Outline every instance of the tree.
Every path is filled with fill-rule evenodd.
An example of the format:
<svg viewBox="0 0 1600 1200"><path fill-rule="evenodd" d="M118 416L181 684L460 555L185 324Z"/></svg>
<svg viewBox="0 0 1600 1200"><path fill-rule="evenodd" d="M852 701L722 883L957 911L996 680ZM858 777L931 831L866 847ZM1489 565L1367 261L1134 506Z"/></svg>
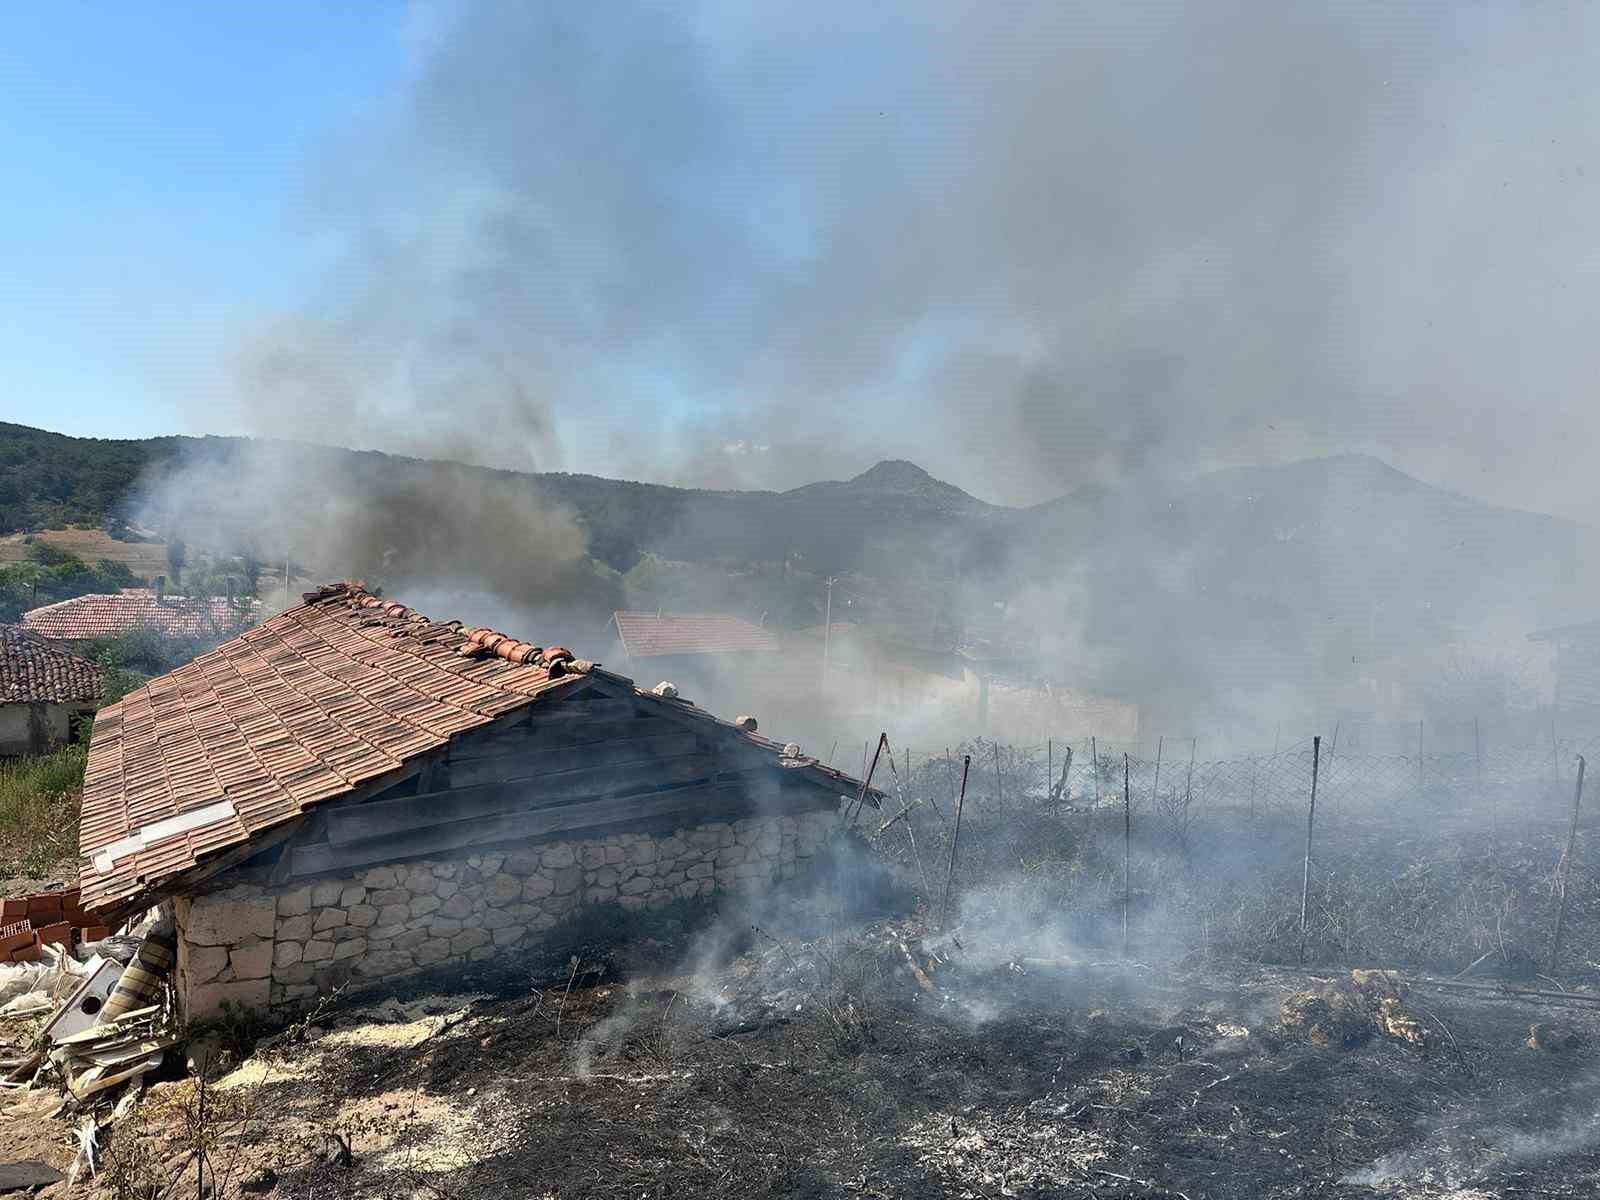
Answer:
<svg viewBox="0 0 1600 1200"><path fill-rule="evenodd" d="M259 592L260 579L263 572L263 564L251 549L247 549L240 557L241 569L248 591L248 597L255 597Z"/></svg>
<svg viewBox="0 0 1600 1200"><path fill-rule="evenodd" d="M185 544L181 539L174 536L169 539L165 547L166 557L172 585L176 587L181 586L182 571L187 561L187 549Z"/></svg>

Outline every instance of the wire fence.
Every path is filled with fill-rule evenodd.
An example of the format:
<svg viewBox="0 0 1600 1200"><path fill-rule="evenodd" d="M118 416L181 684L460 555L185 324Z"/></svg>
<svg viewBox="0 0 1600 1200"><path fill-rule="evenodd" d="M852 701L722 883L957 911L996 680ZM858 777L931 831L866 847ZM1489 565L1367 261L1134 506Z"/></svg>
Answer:
<svg viewBox="0 0 1600 1200"><path fill-rule="evenodd" d="M1553 960L1547 929L1566 888L1559 875L1568 843L1578 759L1600 755L1600 735L1418 755L1357 754L1306 738L1272 753L1203 760L1193 739L1157 739L1151 754L1088 739L1019 746L978 738L932 753L887 745L871 774L888 799L858 818L858 827L942 917L973 896L1010 915L1000 923L1020 932L1039 920L1085 943L1116 946L1118 929L1138 947L1223 947L1272 961L1422 961L1466 964L1493 947L1524 945ZM1585 845L1600 813L1591 799L1576 836L1577 875L1587 877ZM1600 923L1600 897L1581 890L1572 911L1588 930ZM1316 849L1308 863L1306 838L1314 756L1317 770Z"/></svg>
<svg viewBox="0 0 1600 1200"><path fill-rule="evenodd" d="M1132 753L1122 745L1089 739L1020 746L979 737L936 752L896 748L890 740L875 769L873 784L895 795L899 788L935 807L956 799L963 758L971 756L966 798L970 813L1072 810L1124 804L1124 755L1128 801L1133 814L1195 819L1202 813L1228 822L1304 810L1310 798L1314 756L1317 760L1318 808L1330 816L1418 814L1454 811L1493 817L1554 816L1567 810L1578 757L1593 758L1600 749L1600 734L1482 750L1403 755L1348 752L1326 738L1316 754L1311 737L1269 753L1225 759L1200 759L1196 739L1158 739L1153 753Z"/></svg>

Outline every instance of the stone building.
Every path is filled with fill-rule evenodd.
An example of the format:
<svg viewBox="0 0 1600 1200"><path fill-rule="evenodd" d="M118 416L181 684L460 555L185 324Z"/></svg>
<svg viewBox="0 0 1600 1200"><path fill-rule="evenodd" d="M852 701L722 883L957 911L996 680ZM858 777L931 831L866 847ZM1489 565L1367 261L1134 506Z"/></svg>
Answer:
<svg viewBox="0 0 1600 1200"><path fill-rule="evenodd" d="M444 964L516 957L584 906L610 904L632 909L726 891L757 892L801 871L817 851L859 782L751 729L724 722L665 689L647 691L558 647L540 647L490 630L431 620L351 583L330 586L101 711L90 748L81 825L82 904L112 919L171 903L179 936L175 984L190 1017L211 1016L226 1001L257 1010L290 1008L335 986L376 984Z"/></svg>
<svg viewBox="0 0 1600 1200"><path fill-rule="evenodd" d="M97 663L53 646L16 625L0 624L0 757L41 754L76 739L78 719L92 712L103 692L103 672Z"/></svg>

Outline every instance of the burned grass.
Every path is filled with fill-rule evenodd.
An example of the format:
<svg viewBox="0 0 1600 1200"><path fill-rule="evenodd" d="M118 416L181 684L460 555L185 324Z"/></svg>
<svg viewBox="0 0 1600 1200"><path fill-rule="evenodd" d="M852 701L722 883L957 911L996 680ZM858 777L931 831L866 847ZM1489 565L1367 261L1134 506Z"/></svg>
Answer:
<svg viewBox="0 0 1600 1200"><path fill-rule="evenodd" d="M1427 1031L1422 1047L1375 1030L1350 1045L1315 1045L1279 1023L1284 999L1349 978L1217 961L1162 970L955 950L909 922L882 922L805 941L772 935L713 970L526 988L519 994L423 997L344 1011L259 1053L238 1080L221 1082L254 1117L229 1135L241 1158L235 1178L270 1165L279 1196L822 1197L1359 1197L1590 1196L1600 1185L1600 1160L1582 1119L1600 1103L1600 1066L1586 1049L1600 1032L1600 1013L1413 986L1406 1000ZM1528 1048L1530 1025L1555 1017L1580 1036L1548 1051ZM319 1154L317 1138L334 1130L352 1150L348 1167Z"/></svg>

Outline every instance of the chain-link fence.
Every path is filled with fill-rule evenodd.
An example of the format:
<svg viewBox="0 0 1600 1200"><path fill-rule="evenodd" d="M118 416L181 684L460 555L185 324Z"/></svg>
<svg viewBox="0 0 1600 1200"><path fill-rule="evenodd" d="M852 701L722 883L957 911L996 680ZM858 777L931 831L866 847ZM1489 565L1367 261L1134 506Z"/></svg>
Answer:
<svg viewBox="0 0 1600 1200"><path fill-rule="evenodd" d="M1228 824L1307 808L1316 764L1318 808L1330 819L1339 816L1435 815L1452 811L1481 815L1486 820L1559 815L1570 804L1577 759L1600 753L1600 734L1533 744L1431 754L1387 755L1341 751L1333 741L1306 738L1269 753L1225 759L1199 758L1196 739L1158 739L1153 754L1146 743L1136 749L1092 739L1017 746L980 737L937 752L890 746L879 758L873 784L937 810L952 806L959 791L962 761L971 756L965 803L970 814L1060 812L1124 805L1125 769L1127 800L1133 814L1168 821L1194 821L1202 815Z"/></svg>
<svg viewBox="0 0 1600 1200"><path fill-rule="evenodd" d="M1275 960L1308 952L1308 961L1343 957L1466 963L1495 946L1503 956L1518 943L1543 950L1571 819L1578 758L1600 755L1600 737L1589 736L1409 756L1359 753L1307 738L1265 754L1207 761L1192 739L1158 739L1144 751L1088 739L1023 746L977 738L933 753L887 745L872 774L888 800L858 822L879 852L905 870L929 905L959 910L964 897L988 894L1014 916L1070 925L1074 936L1113 945L1123 920L1135 929L1134 945L1219 945ZM1317 772L1316 840L1304 930L1300 924L1302 869L1314 758ZM1600 921L1600 895L1588 888L1572 906L1589 930ZM1578 875L1587 876L1585 847L1594 821L1584 816L1577 841ZM1594 796L1583 809L1600 813Z"/></svg>

